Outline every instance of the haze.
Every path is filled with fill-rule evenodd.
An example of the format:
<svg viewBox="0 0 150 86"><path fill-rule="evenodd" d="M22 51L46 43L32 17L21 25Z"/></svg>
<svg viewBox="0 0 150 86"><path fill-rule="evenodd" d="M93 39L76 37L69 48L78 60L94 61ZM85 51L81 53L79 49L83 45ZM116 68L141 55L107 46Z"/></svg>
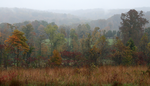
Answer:
<svg viewBox="0 0 150 86"><path fill-rule="evenodd" d="M108 9L130 9L140 7L149 7L150 0L0 0L1 1L0 6L1 7L15 8L13 7L22 8L26 8L40 10L71 10L88 9L93 9L97 8Z"/></svg>

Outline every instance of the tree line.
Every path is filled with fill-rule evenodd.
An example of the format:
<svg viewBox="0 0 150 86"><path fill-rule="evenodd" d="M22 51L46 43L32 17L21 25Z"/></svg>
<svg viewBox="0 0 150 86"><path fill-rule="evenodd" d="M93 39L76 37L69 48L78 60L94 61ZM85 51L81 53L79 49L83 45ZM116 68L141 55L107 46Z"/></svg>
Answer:
<svg viewBox="0 0 150 86"><path fill-rule="evenodd" d="M102 65L106 64L111 65L149 65L150 61L150 42L149 44L150 38L150 27L145 28L145 24L147 24L148 20L144 18L144 15L142 11L138 12L133 9L125 13L121 13L121 26L119 27L119 31L103 30L96 26L93 31L89 24L80 24L75 27L70 28L70 26L63 25L59 26L53 22L48 24L46 21L36 21L38 20L32 22L26 21L22 23L8 24L10 23L4 24L5 23L0 24L0 61L0 65L5 67L5 68L14 66L21 67L27 67L27 68L31 67L38 68L36 67L59 66L75 66L79 67L81 66L94 64L95 65ZM110 38L113 38L112 44L110 46L109 41Z"/></svg>

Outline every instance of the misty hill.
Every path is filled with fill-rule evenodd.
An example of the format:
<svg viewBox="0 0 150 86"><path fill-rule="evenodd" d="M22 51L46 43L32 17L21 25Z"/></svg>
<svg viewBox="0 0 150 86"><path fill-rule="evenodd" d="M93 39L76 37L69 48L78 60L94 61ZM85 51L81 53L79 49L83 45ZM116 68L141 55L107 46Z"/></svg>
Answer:
<svg viewBox="0 0 150 86"><path fill-rule="evenodd" d="M107 12L102 9L86 10L79 10L75 12L76 11L63 11L67 13L66 14L62 11L60 10L58 14L58 12L56 13L44 11L33 10L29 9L13 8L0 8L0 23L15 23L27 21L43 20L49 22L54 22L58 25L70 25L71 28L75 28L80 24L88 23L91 27L91 29L94 29L96 27L100 27L100 29L111 30L119 30L119 25L120 27L121 18L120 20L121 13L125 13L129 11L131 9L121 9L111 10L107 11ZM144 11L145 17L146 19L150 21L150 11L148 11L150 8L135 8L139 11ZM82 17L76 15L79 14L86 15ZM150 27L150 23L146 25L146 27ZM74 15L72 14L69 13L74 13ZM91 19L89 18L93 18L93 20ZM88 17L89 19L85 18ZM95 21L94 19L95 17ZM86 13L87 12L89 13ZM95 12L97 13L94 13ZM102 15L99 15L100 14ZM75 15L77 16L74 16ZM111 17L108 17L109 16Z"/></svg>
<svg viewBox="0 0 150 86"><path fill-rule="evenodd" d="M107 19L102 19L94 20L90 22L89 21L89 25L92 27L90 28L99 27L101 28L99 29L113 30L118 30L120 25L121 20L120 17L122 15L119 14L117 14Z"/></svg>
<svg viewBox="0 0 150 86"><path fill-rule="evenodd" d="M70 14L65 14L55 13L43 11L33 10L29 9L17 8L0 8L0 23L6 22L9 23L13 23L27 21L42 20L44 20L48 22L54 22L59 25L64 24L68 25L69 24L78 23L76 22L81 22L81 20L77 17Z"/></svg>
<svg viewBox="0 0 150 86"><path fill-rule="evenodd" d="M79 17L82 18L94 20L101 19L107 19L113 16L114 15L124 13L129 11L131 9L108 9L108 10L98 8L96 9L79 10L48 10L49 12L60 13L65 13L74 15ZM143 7L139 8L132 8L138 11L142 11L141 10L145 12L150 11L150 7Z"/></svg>

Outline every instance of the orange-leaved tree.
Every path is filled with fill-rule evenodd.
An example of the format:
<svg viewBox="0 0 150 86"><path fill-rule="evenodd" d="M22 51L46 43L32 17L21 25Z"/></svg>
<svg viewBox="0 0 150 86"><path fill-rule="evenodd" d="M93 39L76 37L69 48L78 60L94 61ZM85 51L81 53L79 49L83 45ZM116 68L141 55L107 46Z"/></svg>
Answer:
<svg viewBox="0 0 150 86"><path fill-rule="evenodd" d="M10 37L6 39L8 40L5 40L5 44L12 46L15 48L16 48L16 53L17 57L16 55L17 59L17 68L18 66L18 60L20 51L23 51L23 54L25 54L29 51L29 47L26 42L27 40L25 36L24 37L24 33L16 29L15 29L12 36L8 36Z"/></svg>
<svg viewBox="0 0 150 86"><path fill-rule="evenodd" d="M51 61L49 62L56 66L60 66L62 62L61 54L56 50L53 51L53 56L51 57L49 61Z"/></svg>

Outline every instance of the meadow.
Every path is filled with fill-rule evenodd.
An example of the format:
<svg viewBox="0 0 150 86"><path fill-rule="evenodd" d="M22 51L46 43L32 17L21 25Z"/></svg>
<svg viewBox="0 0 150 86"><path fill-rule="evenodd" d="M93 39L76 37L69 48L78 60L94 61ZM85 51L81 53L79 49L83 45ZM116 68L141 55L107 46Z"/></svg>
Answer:
<svg viewBox="0 0 150 86"><path fill-rule="evenodd" d="M138 66L134 67L128 66L130 67L120 66L104 66L98 67L94 66L92 67L83 67L79 68L67 67L62 67L48 68L34 69L32 68L28 69L18 68L20 69L12 68L8 68L7 70L3 70L1 67L0 76L0 86L146 86L150 85L150 69L147 68L149 67L143 66Z"/></svg>
<svg viewBox="0 0 150 86"><path fill-rule="evenodd" d="M109 38L107 40L110 46L111 45L113 44L113 40L115 39ZM69 38L70 39L65 38L65 39L67 43L68 41L70 46L71 39ZM46 44L50 42L49 38L48 40L47 38L45 41Z"/></svg>
<svg viewBox="0 0 150 86"><path fill-rule="evenodd" d="M113 45L113 40L115 39L107 39L109 43L109 45Z"/></svg>

